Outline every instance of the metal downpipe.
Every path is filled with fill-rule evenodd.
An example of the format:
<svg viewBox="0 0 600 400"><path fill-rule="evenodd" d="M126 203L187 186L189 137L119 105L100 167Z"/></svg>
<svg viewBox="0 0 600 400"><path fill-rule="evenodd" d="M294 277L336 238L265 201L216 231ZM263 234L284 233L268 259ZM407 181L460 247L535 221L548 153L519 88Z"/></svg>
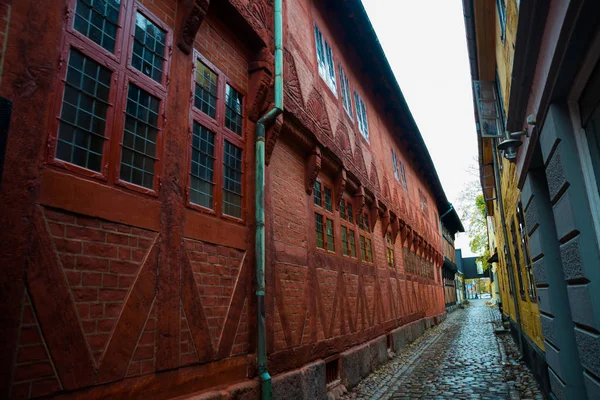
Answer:
<svg viewBox="0 0 600 400"><path fill-rule="evenodd" d="M496 139L493 139L492 143L493 157L493 163L494 171L496 196L499 206L504 239L504 244L508 249L508 234L507 230L503 204L500 180L500 173L498 167L498 152L496 144ZM509 281L513 299L515 305L515 309L519 343L519 350L522 358L523 354L523 349L522 330L519 306L518 300L516 294L516 288L511 256L506 257L507 268L509 273Z"/></svg>
<svg viewBox="0 0 600 400"><path fill-rule="evenodd" d="M271 378L267 366L266 335L265 294L265 226L264 200L265 152L265 125L271 124L283 111L283 63L282 40L282 0L275 0L274 6L275 48L275 87L274 94L275 106L258 121L256 127L256 174L255 212L256 224L255 241L256 263L257 329L257 353L258 373L261 385L261 399L266 400L272 400Z"/></svg>

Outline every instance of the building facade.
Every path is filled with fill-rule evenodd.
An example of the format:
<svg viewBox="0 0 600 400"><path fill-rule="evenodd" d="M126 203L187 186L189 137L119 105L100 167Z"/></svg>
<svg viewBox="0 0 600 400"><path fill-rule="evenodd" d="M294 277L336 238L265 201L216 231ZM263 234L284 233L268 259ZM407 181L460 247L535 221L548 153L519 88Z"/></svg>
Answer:
<svg viewBox="0 0 600 400"><path fill-rule="evenodd" d="M457 283L457 264L456 251L454 245L456 232L464 232L464 229L453 207L449 214L442 216L442 227L443 249L444 261L442 267L442 275L444 286L444 297L447 310L452 309L458 303L460 303Z"/></svg>
<svg viewBox="0 0 600 400"><path fill-rule="evenodd" d="M398 350L445 317L440 216L450 209L430 157L360 1L346 0L335 4L308 0L283 2L283 65L274 66L274 1L64 0L53 2L10 0L0 3L2 128L9 122L0 193L1 364L1 397L24 398L61 395L65 398L167 398L217 390L224 396L258 396L255 259L256 123L274 102L273 78L279 66L283 70L285 112L267 128L265 189L266 241L266 344L274 398L325 398L326 391L340 384L350 387L387 359L388 349Z"/></svg>
<svg viewBox="0 0 600 400"><path fill-rule="evenodd" d="M598 86L600 52L597 20L600 15L599 3L594 1L465 1L464 7L477 121L482 186L489 216L493 217L497 251L499 284L504 312L511 322L513 331L525 358L546 391L559 398L600 398L600 337L598 331L600 320L600 280L598 236L597 146Z"/></svg>

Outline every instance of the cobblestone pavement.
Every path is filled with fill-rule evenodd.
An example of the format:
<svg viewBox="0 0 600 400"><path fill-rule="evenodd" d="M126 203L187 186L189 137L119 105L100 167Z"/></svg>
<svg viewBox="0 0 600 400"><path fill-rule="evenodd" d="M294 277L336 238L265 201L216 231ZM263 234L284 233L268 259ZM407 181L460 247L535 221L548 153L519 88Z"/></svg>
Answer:
<svg viewBox="0 0 600 400"><path fill-rule="evenodd" d="M429 330L383 367L365 379L343 398L348 399L537 399L544 399L532 375L525 365L516 359L518 352L508 333L500 337L494 334L494 321L499 319L498 309L487 307L485 300L474 300L466 309L458 309L441 324Z"/></svg>

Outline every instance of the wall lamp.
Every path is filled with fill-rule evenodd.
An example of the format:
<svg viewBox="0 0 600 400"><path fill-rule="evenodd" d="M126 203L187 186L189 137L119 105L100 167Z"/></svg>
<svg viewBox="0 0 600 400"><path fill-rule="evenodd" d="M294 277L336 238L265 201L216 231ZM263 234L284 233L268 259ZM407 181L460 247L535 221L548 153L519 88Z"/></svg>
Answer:
<svg viewBox="0 0 600 400"><path fill-rule="evenodd" d="M504 157L510 161L510 162L514 162L516 160L518 153L518 149L522 144L522 140L518 139L522 136L526 136L529 137L529 133L528 130L521 130L523 131L511 132L505 131L505 136L503 140L498 144L498 149L503 151ZM528 125L532 126L536 126L536 120L535 116L531 113L526 120Z"/></svg>

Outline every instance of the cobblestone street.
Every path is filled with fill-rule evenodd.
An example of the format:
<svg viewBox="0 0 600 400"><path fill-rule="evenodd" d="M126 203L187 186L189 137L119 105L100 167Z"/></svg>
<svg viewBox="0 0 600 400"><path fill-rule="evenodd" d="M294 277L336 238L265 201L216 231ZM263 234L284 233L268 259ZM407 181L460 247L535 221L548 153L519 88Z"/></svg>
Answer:
<svg viewBox="0 0 600 400"><path fill-rule="evenodd" d="M524 364L514 359L514 344L508 333L498 337L493 332L493 321L499 318L497 309L488 307L484 300L474 300L466 309L458 309L453 313L440 325L431 329L405 349L391 361L363 381L346 395L346 399L519 399L544 399L532 375Z"/></svg>

